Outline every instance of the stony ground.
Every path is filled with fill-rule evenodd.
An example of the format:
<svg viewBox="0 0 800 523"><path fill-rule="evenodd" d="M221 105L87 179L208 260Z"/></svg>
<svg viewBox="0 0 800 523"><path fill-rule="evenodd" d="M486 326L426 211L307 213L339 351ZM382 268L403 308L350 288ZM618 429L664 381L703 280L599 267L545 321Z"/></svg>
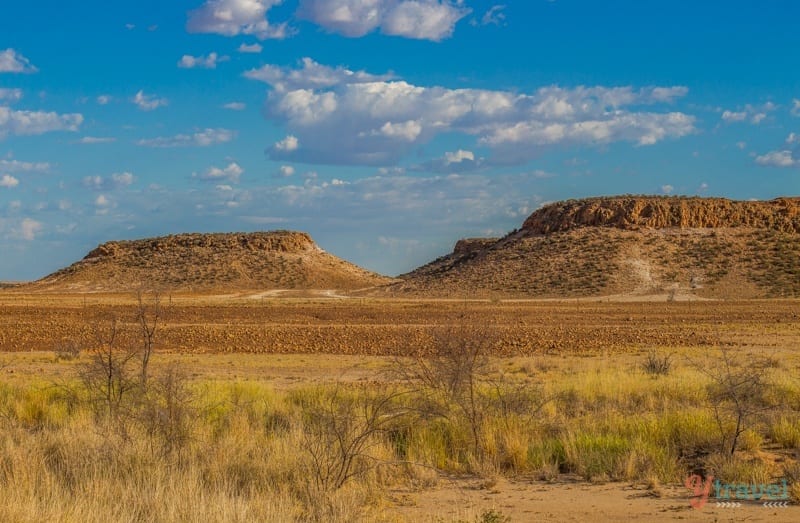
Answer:
<svg viewBox="0 0 800 523"><path fill-rule="evenodd" d="M428 350L441 330L467 324L477 326L486 337L493 353L502 356L539 354L584 355L637 351L650 347L682 347L743 346L766 343L790 344L800 342L800 305L797 301L687 302L660 303L584 301L454 301L350 299L255 299L247 293L227 296L162 296L164 311L161 344L164 350L186 353L319 353L353 355L395 355L412 354ZM132 296L125 295L28 295L0 292L0 351L51 351L71 342L87 347L96 341L95 333L114 318L127 329L134 330L136 307Z"/></svg>

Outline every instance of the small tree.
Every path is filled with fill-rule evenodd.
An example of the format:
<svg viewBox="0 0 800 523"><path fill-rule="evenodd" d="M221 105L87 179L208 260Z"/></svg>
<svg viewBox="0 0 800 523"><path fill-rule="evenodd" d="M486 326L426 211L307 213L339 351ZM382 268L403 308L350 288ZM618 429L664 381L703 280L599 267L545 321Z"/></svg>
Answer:
<svg viewBox="0 0 800 523"><path fill-rule="evenodd" d="M196 412L194 395L188 385L186 374L174 365L169 365L164 371L158 374L149 382L138 413L138 419L150 439L152 445L158 445L157 449L163 457L180 452L190 440L191 434L192 419Z"/></svg>
<svg viewBox="0 0 800 523"><path fill-rule="evenodd" d="M118 420L123 411L123 402L131 391L139 386L133 376L133 363L136 357L136 351L123 347L120 341L120 329L115 315L96 319L92 326L92 330L94 345L90 351L89 358L81 368L79 374L90 400L95 407L95 412L103 416L107 421Z"/></svg>
<svg viewBox="0 0 800 523"><path fill-rule="evenodd" d="M722 452L732 456L737 450L740 436L757 422L760 415L774 407L769 398L770 383L768 379L769 362L762 358L750 358L744 361L735 357L728 349L721 349L719 358L716 365L701 366L700 370L711 379L707 393L708 400L720 434Z"/></svg>
<svg viewBox="0 0 800 523"><path fill-rule="evenodd" d="M417 409L425 417L439 417L465 423L469 431L474 456L481 457L484 453L482 434L488 420L500 418L508 423L512 416L520 416L530 421L547 401L535 385L516 382L503 376L492 364L490 356L496 344L496 336L493 330L485 325L476 326L468 323L465 316L461 315L455 325L434 332L432 354L416 354L410 364L398 359L394 365L401 377L418 395Z"/></svg>
<svg viewBox="0 0 800 523"><path fill-rule="evenodd" d="M493 340L487 331L470 328L464 322L453 327L436 332L434 336L434 353L429 357L417 356L413 365L406 374L407 380L422 392L429 413L447 418L454 413L466 421L470 431L473 449L477 455L481 453L481 431L485 417L483 383L488 377L491 370L488 355Z"/></svg>
<svg viewBox="0 0 800 523"><path fill-rule="evenodd" d="M145 291L141 289L137 293L137 299L136 320L139 327L141 339L141 355L140 380L142 385L146 386L148 375L149 364L155 345L157 330L164 315L164 311L162 306L160 293L156 291L151 292L149 301Z"/></svg>
<svg viewBox="0 0 800 523"><path fill-rule="evenodd" d="M363 388L356 391L345 391L339 385L333 392L303 403L303 419L302 424L304 443L303 449L310 458L310 467L314 485L324 493L341 488L351 478L364 475L377 463L369 451L378 441L378 435L389 430L408 410L397 404L397 399L404 393L395 392L373 395Z"/></svg>

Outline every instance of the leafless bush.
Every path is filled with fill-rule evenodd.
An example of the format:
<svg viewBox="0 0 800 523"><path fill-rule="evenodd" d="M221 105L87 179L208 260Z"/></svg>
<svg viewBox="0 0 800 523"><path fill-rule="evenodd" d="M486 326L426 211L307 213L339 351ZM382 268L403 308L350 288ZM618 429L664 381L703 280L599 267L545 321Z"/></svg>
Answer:
<svg viewBox="0 0 800 523"><path fill-rule="evenodd" d="M142 400L137 418L142 425L152 444L156 446L161 455L165 456L180 452L190 440L192 433L192 421L196 413L194 395L188 385L186 374L174 365L170 365L164 371L149 382Z"/></svg>
<svg viewBox="0 0 800 523"><path fill-rule="evenodd" d="M421 415L449 418L455 415L464 420L469 427L473 448L476 454L480 453L481 430L486 412L484 408L485 398L482 384L488 377L491 371L488 354L494 340L487 331L473 328L467 325L463 320L461 324L435 332L433 353L429 356L417 355L411 365L398 364L398 368L405 382L417 391L419 399L417 406Z"/></svg>
<svg viewBox="0 0 800 523"><path fill-rule="evenodd" d="M127 325L119 320L116 315L108 315L89 319L91 335L84 343L88 346L88 357L80 366L79 373L87 398L93 406L96 414L106 422L113 422L124 435L129 420L143 420L149 433L162 435L180 431L182 411L176 410L184 404L185 380L175 369L169 369L151 389L148 384L150 362L156 346L158 329L163 321L164 313L159 293L140 290L137 294L137 303L134 316ZM81 349L74 343L69 343L70 350L78 353ZM172 442L165 446L171 451Z"/></svg>
<svg viewBox="0 0 800 523"><path fill-rule="evenodd" d="M456 325L435 332L433 337L434 347L432 355L417 355L410 364L399 360L394 364L401 378L416 394L416 411L424 417L439 417L465 423L469 430L474 455L479 457L483 454L482 435L486 423L491 420L508 422L513 415L530 421L546 402L538 387L530 383L520 383L506 377L495 368L489 357L496 342L496 336L490 327L470 325L462 315Z"/></svg>
<svg viewBox="0 0 800 523"><path fill-rule="evenodd" d="M715 419L721 439L721 451L732 456L738 448L741 435L759 421L759 417L775 407L770 397L770 393L772 385L769 380L769 362L759 358L746 358L736 356L726 349L720 349L720 357L712 364L703 366L699 369L711 379L707 392L709 404Z"/></svg>
<svg viewBox="0 0 800 523"><path fill-rule="evenodd" d="M155 346L157 330L164 317L164 310L161 301L161 294L157 291L148 292L140 289L137 293L137 298L136 321L139 327L141 345L140 349L141 353L141 360L140 377L142 385L146 385L150 360Z"/></svg>
<svg viewBox="0 0 800 523"><path fill-rule="evenodd" d="M57 344L54 350L57 361L72 361L77 359L80 355L81 347L75 340L63 340Z"/></svg>
<svg viewBox="0 0 800 523"><path fill-rule="evenodd" d="M304 450L310 459L310 470L315 487L321 492L329 492L340 488L351 478L364 475L376 465L376 458L370 453L379 440L378 436L388 430L407 410L395 401L404 393L392 392L375 395L364 389L349 392L338 386L333 392L305 402L302 406L303 413L302 426L305 445Z"/></svg>
<svg viewBox="0 0 800 523"><path fill-rule="evenodd" d="M649 350L644 362L641 365L642 370L647 374L654 377L669 375L672 367L671 354L659 355L655 349Z"/></svg>
<svg viewBox="0 0 800 523"><path fill-rule="evenodd" d="M120 339L120 328L116 317L108 316L94 321L92 326L94 346L90 351L88 360L81 366L79 373L81 380L96 414L108 421L119 421L121 416L127 412L125 401L139 386L138 380L134 379L136 351L124 346Z"/></svg>

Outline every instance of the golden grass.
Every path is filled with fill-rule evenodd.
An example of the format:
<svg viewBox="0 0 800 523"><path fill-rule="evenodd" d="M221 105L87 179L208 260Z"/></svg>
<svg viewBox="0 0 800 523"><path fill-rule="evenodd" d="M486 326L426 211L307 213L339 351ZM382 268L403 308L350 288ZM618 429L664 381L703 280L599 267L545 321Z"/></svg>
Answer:
<svg viewBox="0 0 800 523"><path fill-rule="evenodd" d="M707 401L708 376L678 348L674 365L669 374L655 379L641 370L642 355L595 358L538 357L525 360L491 360L500 377L540 396L544 406L533 416L486 407L476 448L468 421L456 415L418 415L421 399L411 391L392 400L392 406L409 412L370 436L364 454L356 457L368 466L340 488L321 488L312 481L315 464L308 453L307 408L330 401L356 400L368 405L388 390L403 386L381 372L391 361L372 362L370 379L338 383L305 381L293 387L277 388L267 380L199 377L188 381L192 404L187 421L188 439L165 451L158 433L150 433L132 418L122 431L98 418L86 402L87 394L76 380L62 377L78 369L87 356L58 364L63 371L31 381L5 381L0 390L0 521L321 521L381 520L387 503L386 490L398 485L413 489L432 488L443 475L476 475L488 478L530 476L551 481L561 474L575 474L588 481L624 480L652 485L680 485L688 473L700 466L729 482L768 483L784 475L793 481L791 489L797 496L796 451L800 445L800 425L797 420L800 391L796 377L797 362L789 359L769 371L775 394L782 399L779 412L750 423L734 456L720 454L720 429ZM248 364L252 355L229 355L230 362ZM320 372L338 374L333 361L324 363ZM295 365L289 356L279 365Z"/></svg>

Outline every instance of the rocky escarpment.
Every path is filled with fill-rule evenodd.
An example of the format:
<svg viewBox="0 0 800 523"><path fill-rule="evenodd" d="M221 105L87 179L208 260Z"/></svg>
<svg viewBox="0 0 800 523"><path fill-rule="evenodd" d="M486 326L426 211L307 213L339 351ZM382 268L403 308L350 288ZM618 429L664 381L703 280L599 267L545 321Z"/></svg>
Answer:
<svg viewBox="0 0 800 523"><path fill-rule="evenodd" d="M458 241L455 245L453 252L454 255L470 255L468 254L479 252L489 247L498 241L498 238L466 238Z"/></svg>
<svg viewBox="0 0 800 523"><path fill-rule="evenodd" d="M83 260L93 260L105 258L121 258L137 254L144 255L159 253L177 253L203 249L224 252L232 252L237 250L290 253L300 253L305 251L320 250L307 233L290 231L272 231L272 232L238 233L182 234L139 240L106 242L87 254Z"/></svg>
<svg viewBox="0 0 800 523"><path fill-rule="evenodd" d="M80 261L33 284L41 288L84 290L124 291L143 285L180 290L203 291L223 291L239 289L284 289L291 290L314 289L356 289L388 283L390 279L363 269L325 252L307 233L288 231L248 233L184 234L139 240L107 242L92 250Z"/></svg>
<svg viewBox="0 0 800 523"><path fill-rule="evenodd" d="M665 299L793 297L800 296L800 198L779 198L771 201L745 202L719 198L641 197L622 196L558 202L545 206L530 215L521 228L500 239L472 239L459 241L453 252L402 276L402 280L387 287L383 293L412 296L553 298L605 296L659 296Z"/></svg>
<svg viewBox="0 0 800 523"><path fill-rule="evenodd" d="M522 229L533 233L544 234L584 227L611 227L629 230L645 228L659 229L674 228L759 228L791 233L800 233L800 198L780 198L769 201L736 201L720 198L678 197L646 197L627 196L622 197L569 200L548 205L535 212L524 222Z"/></svg>

